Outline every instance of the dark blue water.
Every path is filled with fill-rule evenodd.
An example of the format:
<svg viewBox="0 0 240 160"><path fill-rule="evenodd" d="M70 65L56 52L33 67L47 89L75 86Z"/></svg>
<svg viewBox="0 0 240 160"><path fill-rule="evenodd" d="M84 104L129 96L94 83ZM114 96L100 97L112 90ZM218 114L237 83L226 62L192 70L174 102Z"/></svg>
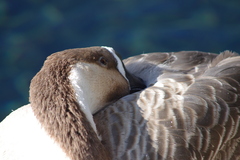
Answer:
<svg viewBox="0 0 240 160"><path fill-rule="evenodd" d="M42 0L0 0L0 83L0 121L13 110L23 105L28 103L28 93L30 80L35 75L42 65L46 57L54 52L66 49L99 45L112 46L125 58L137 54L155 51L169 51L192 50L198 50L218 53L227 49L233 51L240 52L240 0L231 0L227 1L223 0L198 0L194 1L180 0L146 0L101 0L97 1L87 0L71 0L67 1L51 0L46 1Z"/></svg>

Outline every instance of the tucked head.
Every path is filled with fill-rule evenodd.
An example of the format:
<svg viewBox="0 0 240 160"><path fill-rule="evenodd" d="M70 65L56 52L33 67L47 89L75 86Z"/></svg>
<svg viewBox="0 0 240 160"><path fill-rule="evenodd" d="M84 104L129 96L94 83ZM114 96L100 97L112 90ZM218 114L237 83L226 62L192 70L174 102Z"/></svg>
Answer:
<svg viewBox="0 0 240 160"><path fill-rule="evenodd" d="M131 75L127 73L121 61L112 48L108 47L88 47L90 48L70 49L55 53L49 56L41 69L32 80L30 86L30 101L33 112L40 124L52 139L57 142L69 158L74 159L100 159L105 160L110 159L107 152L98 137L95 123L94 123L92 115L109 103L110 103L128 94L130 90L130 85L134 84L134 80L138 81L138 78L131 78Z"/></svg>
<svg viewBox="0 0 240 160"><path fill-rule="evenodd" d="M98 107L101 107L107 103L119 98L129 93L129 82L126 76L126 73L121 61L112 48L108 47L88 47L90 48L71 49L59 52L53 54L48 57L39 73L35 76L32 82L31 89L32 91L35 87L39 88L36 92L40 94L39 90L44 84L53 89L51 91L59 91L63 93L64 90L66 94L71 94L70 90L65 90L64 89L73 87L73 89L77 97L82 99L82 103L88 107L90 107L91 112L94 113L98 110ZM44 89L42 92L46 94L51 94ZM57 96L57 92L53 95ZM52 84L49 82L53 82Z"/></svg>
<svg viewBox="0 0 240 160"><path fill-rule="evenodd" d="M49 56L45 62L42 68L32 80L30 87L30 101L36 115L44 121L48 121L46 117L51 118L57 116L64 117L69 111L73 112L75 107L75 112L83 112L95 131L96 131L95 125L91 116L106 105L130 93L130 84L136 84L132 81L139 81L135 78L132 78L130 74L127 74L122 62L113 49L109 47L90 47L88 48L70 49L55 53ZM130 78L131 82L128 82Z"/></svg>
<svg viewBox="0 0 240 160"><path fill-rule="evenodd" d="M121 61L112 48L106 47L90 47L92 48L87 48L79 58L79 62L75 63L76 64L71 65L71 69L70 73L69 78L74 88L78 101L84 106L90 107L91 113L93 114L99 110L102 107L108 103L118 99L123 96L129 93L130 87L129 81L127 79L125 70Z"/></svg>

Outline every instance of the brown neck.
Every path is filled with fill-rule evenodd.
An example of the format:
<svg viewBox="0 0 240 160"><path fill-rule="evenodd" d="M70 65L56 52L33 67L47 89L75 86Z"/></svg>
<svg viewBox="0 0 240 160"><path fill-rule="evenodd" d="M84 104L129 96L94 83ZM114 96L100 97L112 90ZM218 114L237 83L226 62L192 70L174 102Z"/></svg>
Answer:
<svg viewBox="0 0 240 160"><path fill-rule="evenodd" d="M106 160L110 159L108 152L107 152L86 118L84 114L80 109L80 107L76 100L75 94L68 78L68 74L65 74L70 72L70 67L65 67L67 62L62 62L56 65L59 67L49 66L51 68L47 70L42 68L40 72L32 79L30 87L30 100L33 111L35 115L42 125L46 131L61 147L70 158L76 160L94 160L92 159Z"/></svg>

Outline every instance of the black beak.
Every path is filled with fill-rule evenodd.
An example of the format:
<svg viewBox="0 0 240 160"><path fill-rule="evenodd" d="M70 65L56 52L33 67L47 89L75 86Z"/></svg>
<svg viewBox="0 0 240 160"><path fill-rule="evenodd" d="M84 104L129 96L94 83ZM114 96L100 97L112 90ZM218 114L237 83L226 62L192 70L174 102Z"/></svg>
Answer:
<svg viewBox="0 0 240 160"><path fill-rule="evenodd" d="M140 91L146 88L146 86L141 78L139 78L131 74L127 71L126 72L126 77L128 78L130 85L130 93L132 93Z"/></svg>

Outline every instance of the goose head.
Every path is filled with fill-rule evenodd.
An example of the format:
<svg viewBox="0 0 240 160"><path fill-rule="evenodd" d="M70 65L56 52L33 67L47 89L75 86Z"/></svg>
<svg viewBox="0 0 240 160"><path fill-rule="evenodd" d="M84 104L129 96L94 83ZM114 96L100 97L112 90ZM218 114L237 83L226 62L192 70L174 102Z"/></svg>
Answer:
<svg viewBox="0 0 240 160"><path fill-rule="evenodd" d="M103 146L98 136L95 124L92 115L108 104L130 93L130 84L139 89L138 84L143 86L140 80L127 73L122 62L113 49L109 47L88 47L90 48L70 49L55 53L49 56L41 69L32 80L30 86L30 102L34 114L50 137L56 141L71 159L109 159L109 155Z"/></svg>

